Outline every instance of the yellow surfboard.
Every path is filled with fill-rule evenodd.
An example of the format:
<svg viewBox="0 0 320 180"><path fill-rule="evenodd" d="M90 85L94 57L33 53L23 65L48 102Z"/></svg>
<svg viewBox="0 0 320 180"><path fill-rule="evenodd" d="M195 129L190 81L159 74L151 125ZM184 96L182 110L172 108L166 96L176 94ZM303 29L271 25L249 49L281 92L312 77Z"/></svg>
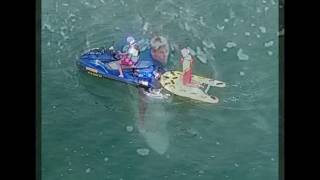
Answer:
<svg viewBox="0 0 320 180"><path fill-rule="evenodd" d="M219 99L215 96L214 96L207 94L208 90L212 87L225 87L226 85L224 82L199 76L193 75L192 76L192 80L193 82L202 84L206 86L204 89L196 87L192 87L184 86L181 79L182 77L182 72L176 71L169 71L161 75L160 82L163 87L167 90L174 94L179 96L186 97L196 100L209 103L218 103Z"/></svg>

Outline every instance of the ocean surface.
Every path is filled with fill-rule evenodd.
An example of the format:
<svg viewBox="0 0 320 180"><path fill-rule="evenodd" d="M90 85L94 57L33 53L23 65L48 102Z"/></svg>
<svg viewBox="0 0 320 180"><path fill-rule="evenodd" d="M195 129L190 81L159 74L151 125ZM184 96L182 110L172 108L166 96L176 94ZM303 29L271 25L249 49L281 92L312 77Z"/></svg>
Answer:
<svg viewBox="0 0 320 180"><path fill-rule="evenodd" d="M173 180L179 179L192 180L277 180L279 175L279 68L278 37L280 33L278 25L279 0L94 0L43 0L41 12L41 168L41 176L43 180ZM167 99L159 99L147 98L144 122L139 117L139 95L136 87L111 80L97 78L78 70L76 63L81 53L91 48L107 47L131 34L138 40L148 40L154 35L161 35L167 38L170 44L170 53L167 66L169 69L182 70L179 61L179 50L184 47L190 47L196 55L193 74L217 79L227 83L226 88L215 88L209 91L220 99L219 104L208 104L172 95Z"/></svg>

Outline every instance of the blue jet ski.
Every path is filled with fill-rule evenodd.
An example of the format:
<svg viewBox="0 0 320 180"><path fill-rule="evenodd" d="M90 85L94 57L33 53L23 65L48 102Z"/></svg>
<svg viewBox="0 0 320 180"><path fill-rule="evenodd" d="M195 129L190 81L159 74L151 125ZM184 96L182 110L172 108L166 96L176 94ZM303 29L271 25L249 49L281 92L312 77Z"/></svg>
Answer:
<svg viewBox="0 0 320 180"><path fill-rule="evenodd" d="M124 68L123 73L124 77L119 77L119 62L120 58L118 55L118 51L113 50L104 48L94 48L96 49L91 49L81 55L78 64L79 68L94 76L111 79L141 87L148 89L156 88L160 76L165 70L152 58L151 53L149 48L141 52L140 53L138 59L135 64L135 68Z"/></svg>

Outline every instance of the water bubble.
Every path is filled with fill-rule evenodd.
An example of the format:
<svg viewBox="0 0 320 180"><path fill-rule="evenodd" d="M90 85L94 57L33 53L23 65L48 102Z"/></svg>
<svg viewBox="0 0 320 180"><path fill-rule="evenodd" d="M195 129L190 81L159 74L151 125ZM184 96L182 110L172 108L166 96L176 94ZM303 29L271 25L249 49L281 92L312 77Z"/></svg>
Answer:
<svg viewBox="0 0 320 180"><path fill-rule="evenodd" d="M149 155L150 150L146 148L139 148L141 149L137 149L137 153L142 156L146 156Z"/></svg>
<svg viewBox="0 0 320 180"><path fill-rule="evenodd" d="M206 25L203 20L203 18L204 17L200 16L200 23L203 27L204 26Z"/></svg>
<svg viewBox="0 0 320 180"><path fill-rule="evenodd" d="M225 23L229 22L229 19L225 18L224 21L225 22L227 22Z"/></svg>
<svg viewBox="0 0 320 180"><path fill-rule="evenodd" d="M126 126L127 133L128 132L132 132L133 131L133 127L131 126Z"/></svg>
<svg viewBox="0 0 320 180"><path fill-rule="evenodd" d="M227 48L223 48L223 52L227 52Z"/></svg>
<svg viewBox="0 0 320 180"><path fill-rule="evenodd" d="M235 163L234 164L235 167L239 167L239 164Z"/></svg>
<svg viewBox="0 0 320 180"><path fill-rule="evenodd" d="M269 56L273 55L273 52L271 51L269 51L267 52Z"/></svg>
<svg viewBox="0 0 320 180"><path fill-rule="evenodd" d="M241 71L240 74L240 76L244 76L245 74L245 73Z"/></svg>
<svg viewBox="0 0 320 180"><path fill-rule="evenodd" d="M219 26L221 25L217 24L217 28L220 30L223 30L224 28L224 26Z"/></svg>
<svg viewBox="0 0 320 180"><path fill-rule="evenodd" d="M257 13L261 13L261 11L262 13L261 8L257 7L256 11Z"/></svg>
<svg viewBox="0 0 320 180"><path fill-rule="evenodd" d="M190 29L191 29L189 25L185 22L184 26L185 24L185 29L186 31L190 31Z"/></svg>
<svg viewBox="0 0 320 180"><path fill-rule="evenodd" d="M245 36L250 36L250 32L245 32Z"/></svg>
<svg viewBox="0 0 320 180"><path fill-rule="evenodd" d="M272 41L268 41L270 42L267 42L263 45L266 47L268 47L273 46L274 42Z"/></svg>
<svg viewBox="0 0 320 180"><path fill-rule="evenodd" d="M260 26L259 28L262 33L266 33L266 28L264 26Z"/></svg>
<svg viewBox="0 0 320 180"><path fill-rule="evenodd" d="M146 22L143 27L143 30L146 31L148 30L149 24L150 23Z"/></svg>
<svg viewBox="0 0 320 180"><path fill-rule="evenodd" d="M229 48L236 47L238 45L236 43L232 42L227 42L226 47Z"/></svg>
<svg viewBox="0 0 320 180"><path fill-rule="evenodd" d="M245 54L244 53L242 49L240 48L237 53L237 55L240 61L241 60L248 60L249 58L249 56Z"/></svg>
<svg viewBox="0 0 320 180"><path fill-rule="evenodd" d="M192 48L188 47L187 47L189 50L191 55L194 56L196 55L196 53Z"/></svg>
<svg viewBox="0 0 320 180"><path fill-rule="evenodd" d="M106 162L109 160L108 157L105 157L104 160Z"/></svg>
<svg viewBox="0 0 320 180"><path fill-rule="evenodd" d="M216 49L215 44L212 42L210 42L202 41L202 43L205 47L209 48Z"/></svg>
<svg viewBox="0 0 320 180"><path fill-rule="evenodd" d="M85 172L88 173L92 172L91 171L90 167L89 169L88 167Z"/></svg>

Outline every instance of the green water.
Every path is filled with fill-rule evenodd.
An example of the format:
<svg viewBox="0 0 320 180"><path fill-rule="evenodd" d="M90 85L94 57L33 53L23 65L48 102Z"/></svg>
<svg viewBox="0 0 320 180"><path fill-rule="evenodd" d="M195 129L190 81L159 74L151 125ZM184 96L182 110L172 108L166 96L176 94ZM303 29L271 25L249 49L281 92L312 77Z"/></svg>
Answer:
<svg viewBox="0 0 320 180"><path fill-rule="evenodd" d="M56 1L42 0L41 86L42 90L41 169L43 180L98 180L113 179L117 180L200 179L274 180L278 178L278 34L278 0L272 0L132 0L82 0ZM139 118L139 98L137 89L128 85L105 79L99 79L78 71L75 63L80 53L87 49L111 45L112 42L129 35L134 35L139 38L150 38L152 34L159 34L167 37L172 49L167 68L181 69L178 60L179 55L174 47L182 48L188 46L197 52L197 47L203 51L202 63L198 57L192 73L208 77L214 77L227 83L227 87L220 89L214 89L210 92L219 97L220 102L215 105L196 102L188 99L173 96L166 100L148 99L144 123ZM240 49L245 54L242 61L237 55ZM148 153L144 156L137 152L145 148Z"/></svg>

